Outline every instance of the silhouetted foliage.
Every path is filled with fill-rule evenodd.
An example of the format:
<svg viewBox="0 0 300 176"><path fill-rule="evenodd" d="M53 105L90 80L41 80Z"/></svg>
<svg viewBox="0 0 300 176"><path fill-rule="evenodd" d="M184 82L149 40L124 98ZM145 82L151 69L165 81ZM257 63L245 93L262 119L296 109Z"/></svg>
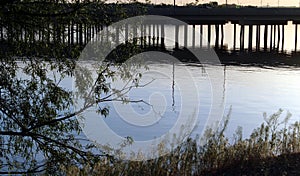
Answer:
<svg viewBox="0 0 300 176"><path fill-rule="evenodd" d="M48 1L14 0L12 1L1 1L0 6L0 44L1 48L0 55L0 144L0 174L20 174L46 172L54 174L60 172L62 167L73 165L80 167L84 164L93 164L105 156L109 158L106 154L100 151L95 151L93 144L83 136L77 117L88 108L104 101L120 100L127 101L122 95L122 91L126 91L136 84L135 75L128 70L124 79L135 80L122 90L113 90L107 81L118 75L118 71L124 73L121 67L111 71L112 63L99 66L96 80L92 79L88 70L79 73L75 71L76 62L83 48L90 38L76 37L77 41L73 41L76 34L80 35L88 30L101 30L103 25L107 25L117 19L127 17L122 7L106 5L101 1L94 0L86 1L66 1L62 0ZM77 95L85 100L84 105L78 109L74 110L74 92L62 85L63 79L73 78L78 89ZM99 106L99 114L105 116L109 113L108 108ZM86 95L94 95L87 98ZM107 95L105 98L99 95ZM80 87L82 85L90 87ZM71 31L77 31L75 34Z"/></svg>

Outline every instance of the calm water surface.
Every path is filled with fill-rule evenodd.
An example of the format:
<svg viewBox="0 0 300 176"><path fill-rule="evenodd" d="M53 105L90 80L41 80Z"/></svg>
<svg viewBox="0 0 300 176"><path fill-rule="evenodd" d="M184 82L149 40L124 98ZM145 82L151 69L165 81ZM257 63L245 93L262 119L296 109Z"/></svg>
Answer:
<svg viewBox="0 0 300 176"><path fill-rule="evenodd" d="M263 121L263 113L265 112L269 115L276 112L281 107L284 111L283 117L288 112L293 113L290 122L300 120L300 68L290 67L281 68L275 67L265 67L265 68L249 66L206 66L204 69L198 65L175 65L173 70L173 64L151 64L148 72L143 73L142 84L154 80L150 84L142 88L133 89L128 96L132 99L137 100L142 99L154 106L152 107L145 103L115 104L107 104L111 107L109 116L105 120L109 127L121 136L130 136L137 140L151 139L162 135L168 131L178 119L183 103L187 109L186 103L190 101L181 102L183 101L181 96L186 95L196 98L200 100L198 117L199 121L198 127L192 134L201 134L203 129L204 123L211 109L212 97L212 92L210 80L205 70L223 69L225 77L219 80L222 86L217 89L225 106L224 111L224 116L232 109L227 135L231 136L238 126L242 126L245 137L249 136L252 130L260 125ZM156 111L157 121L151 125L145 126L138 126L127 122L123 117L127 117L135 114L142 116L152 111ZM187 68L192 76L197 79L193 80L185 74ZM120 106L126 109L125 111L119 111ZM194 83L198 89L191 85ZM189 107L194 107L191 103ZM181 88L184 84L184 89Z"/></svg>

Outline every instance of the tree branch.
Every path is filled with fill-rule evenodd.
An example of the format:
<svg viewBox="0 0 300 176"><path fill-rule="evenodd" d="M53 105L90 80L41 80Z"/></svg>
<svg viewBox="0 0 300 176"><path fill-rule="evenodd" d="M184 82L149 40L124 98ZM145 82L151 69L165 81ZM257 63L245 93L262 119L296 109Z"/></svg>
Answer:
<svg viewBox="0 0 300 176"><path fill-rule="evenodd" d="M0 131L0 135L4 135L13 136L11 135L20 136L30 136L30 134L26 132L22 132L10 131Z"/></svg>

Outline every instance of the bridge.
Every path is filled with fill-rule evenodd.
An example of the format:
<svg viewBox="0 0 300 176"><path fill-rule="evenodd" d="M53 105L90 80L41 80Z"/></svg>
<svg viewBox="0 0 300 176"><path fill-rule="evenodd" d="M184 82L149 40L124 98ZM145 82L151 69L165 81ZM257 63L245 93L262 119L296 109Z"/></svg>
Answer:
<svg viewBox="0 0 300 176"><path fill-rule="evenodd" d="M202 30L207 24L207 39L210 44L211 40L211 26L215 26L215 47L223 46L223 40L224 36L223 25L229 23L229 22L234 25L233 34L234 37L233 42L233 48L236 49L236 41L239 40L240 44L239 49L244 50L245 48L244 44L245 38L245 25L248 29L248 50L252 52L253 44L253 35L256 39L260 39L261 33L261 28L264 27L264 40L262 41L264 50L274 50L279 48L280 44L282 52L284 48L284 32L285 26L290 20L295 26L295 51L297 51L297 46L298 24L300 24L300 8L211 8L189 7L174 7L153 7L148 9L148 15L158 15L171 17L185 22L190 25L193 25L194 30L196 25L200 25L200 33L203 34ZM260 40L256 40L255 46L258 51L261 47ZM238 40L237 37L237 25L240 25L240 33ZM253 28L256 27L256 34L253 34ZM187 37L187 28L186 28L184 37Z"/></svg>
<svg viewBox="0 0 300 176"><path fill-rule="evenodd" d="M196 28L207 39L208 43L211 43L216 49L224 47L224 35L229 35L224 30L224 25L227 24L233 25L232 32L233 44L232 49L242 51L246 50L251 51L254 49L258 51L262 49L265 51L283 51L285 44L285 28L290 20L295 27L294 42L294 51L297 51L298 24L300 24L300 8L230 8L214 8L186 7L181 7L144 5L145 13L149 15L158 15L171 17L188 23L182 28L173 24L175 33L174 34L175 44L174 42L175 49L179 47L179 39L183 39L183 45L185 48L192 47L209 47L212 45L204 46L205 42L201 36L200 43L196 43L195 36ZM101 19L108 16L115 18L115 21L121 20L122 15L118 14L117 8L112 4L108 4L112 7L110 11L97 10L94 6L89 7L89 10L96 10L92 12L76 18L49 17L42 22L43 26L29 26L36 22L32 19L28 17L26 23L7 23L0 24L0 41L5 41L30 43L34 43L38 41L44 41L50 43L61 42L67 45L78 45L83 46L88 43L91 39L100 40L104 40L105 36L99 36L95 37L105 26L110 25ZM141 26L140 30L153 37L140 39L140 43L146 43L149 45L158 45L164 47L164 39L167 21L163 22L150 24L147 26ZM131 4L125 4L121 6L128 16L142 15L141 9ZM114 40L118 43L119 36L118 31ZM188 31L188 25L193 27L192 32ZM179 37L180 30L183 30L184 35ZM187 41L192 36L192 41ZM245 42L248 37L248 44Z"/></svg>
<svg viewBox="0 0 300 176"><path fill-rule="evenodd" d="M192 25L195 24L223 24L229 22L229 21L234 24L249 25L256 25L269 24L267 25L276 24L285 24L289 21L293 21L294 24L300 24L300 8L215 8L207 9L209 8L189 7L179 7L174 7L162 8L154 7L148 9L148 15L159 15L171 17L178 19Z"/></svg>

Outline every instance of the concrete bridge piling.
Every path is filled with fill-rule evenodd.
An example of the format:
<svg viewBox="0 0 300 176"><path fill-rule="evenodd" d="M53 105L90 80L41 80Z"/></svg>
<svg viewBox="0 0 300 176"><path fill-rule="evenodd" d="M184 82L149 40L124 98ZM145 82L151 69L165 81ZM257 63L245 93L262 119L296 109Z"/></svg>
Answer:
<svg viewBox="0 0 300 176"><path fill-rule="evenodd" d="M109 42L112 38L118 45L121 37L124 37L127 41L131 32L134 37L138 32L149 35L148 37L134 38L133 42L140 42L141 47L152 46L159 46L165 49L166 43L165 36L170 33L169 28L174 32L174 48L178 50L181 44L184 47L209 47L213 46L217 49L224 49L225 46L235 50L245 51L246 50L251 52L254 48L258 52L261 48L265 51L284 51L285 41L285 27L290 20L295 27L294 42L294 51L297 52L298 48L298 25L300 22L300 9L294 8L243 8L239 9L229 8L222 8L210 9L191 7L180 7L176 8L153 8L148 10L148 15L162 15L178 19L187 23L188 25L181 26L164 23L154 23L150 25L142 25L137 29L133 31L128 30L129 26L125 24L125 34L119 34L120 29L115 29L115 34L113 38L107 36L111 36L108 30L104 32L106 36L102 36L94 37L104 28L105 24L97 23L88 23L72 21L65 21L59 24L55 21L50 21L45 23L43 28L35 28L29 29L29 27L4 25L0 26L0 40L5 41L13 41L32 43L38 41L53 42L60 41L65 44L72 45L85 45L91 40L97 40ZM232 25L232 30L230 36L232 36L232 46L223 45L228 41L224 41L225 35L229 34L224 32L224 24ZM196 33L200 33L203 37L198 38ZM204 42L204 37L210 45ZM188 32L191 27L192 33Z"/></svg>

